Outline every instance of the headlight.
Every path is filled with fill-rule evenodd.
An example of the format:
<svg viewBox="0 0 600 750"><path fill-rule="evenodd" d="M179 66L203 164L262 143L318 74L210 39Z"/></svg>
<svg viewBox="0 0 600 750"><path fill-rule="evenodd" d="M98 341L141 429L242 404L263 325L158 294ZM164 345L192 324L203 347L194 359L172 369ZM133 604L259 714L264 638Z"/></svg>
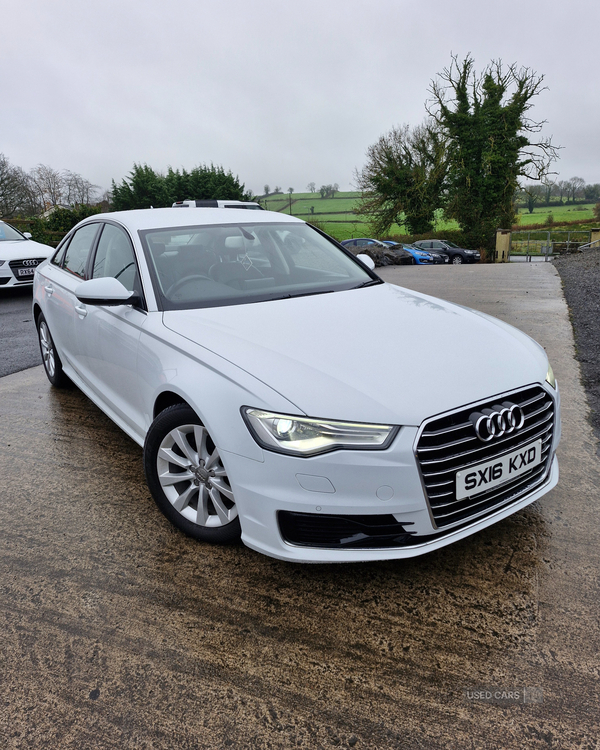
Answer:
<svg viewBox="0 0 600 750"><path fill-rule="evenodd" d="M338 449L381 450L387 448L400 428L396 426L330 421L273 413L247 407L242 407L242 414L255 440L265 449L300 456L310 456Z"/></svg>
<svg viewBox="0 0 600 750"><path fill-rule="evenodd" d="M0 266L2 266L5 262L4 260L0 260Z"/></svg>
<svg viewBox="0 0 600 750"><path fill-rule="evenodd" d="M546 377L546 381L555 389L556 389L556 380L553 371L553 370L549 363Z"/></svg>

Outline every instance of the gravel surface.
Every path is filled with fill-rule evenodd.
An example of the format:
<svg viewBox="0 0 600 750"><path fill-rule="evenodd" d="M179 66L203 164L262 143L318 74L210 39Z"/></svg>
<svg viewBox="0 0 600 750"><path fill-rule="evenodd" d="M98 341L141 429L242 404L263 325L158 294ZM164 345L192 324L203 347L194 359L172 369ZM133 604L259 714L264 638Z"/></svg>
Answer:
<svg viewBox="0 0 600 750"><path fill-rule="evenodd" d="M579 254L572 254L559 257L554 262L562 280L565 297L569 307L576 343L577 357L581 364L583 381L591 408L591 422L596 434L600 439L600 249L591 249Z"/></svg>

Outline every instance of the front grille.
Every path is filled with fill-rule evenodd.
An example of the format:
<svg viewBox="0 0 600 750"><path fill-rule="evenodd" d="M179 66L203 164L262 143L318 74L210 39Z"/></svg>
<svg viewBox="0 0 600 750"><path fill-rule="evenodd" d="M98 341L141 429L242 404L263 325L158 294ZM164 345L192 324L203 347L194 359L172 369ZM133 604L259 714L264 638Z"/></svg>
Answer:
<svg viewBox="0 0 600 750"><path fill-rule="evenodd" d="M29 259L22 259L9 261L9 265L14 275L18 280L23 281L32 280L35 268L45 260L45 258L31 258ZM27 274L20 273L20 270L27 270Z"/></svg>
<svg viewBox="0 0 600 750"><path fill-rule="evenodd" d="M303 513L287 511L280 511L277 516L281 534L284 540L289 543L302 546L333 549L373 549L408 545L412 534L404 528L412 523L399 523L393 515L334 515Z"/></svg>
<svg viewBox="0 0 600 750"><path fill-rule="evenodd" d="M508 394L504 394L449 414L425 421L417 446L416 454L431 512L437 528L455 526L468 519L482 517L521 498L544 480L550 468L551 450L555 419L553 398L541 387L536 385ZM542 462L528 471L501 485L475 495L460 499L456 498L456 473L512 452L537 440L542 440ZM469 417L471 413L492 407L505 399L521 407L525 416L524 424L519 430L484 443L478 439Z"/></svg>

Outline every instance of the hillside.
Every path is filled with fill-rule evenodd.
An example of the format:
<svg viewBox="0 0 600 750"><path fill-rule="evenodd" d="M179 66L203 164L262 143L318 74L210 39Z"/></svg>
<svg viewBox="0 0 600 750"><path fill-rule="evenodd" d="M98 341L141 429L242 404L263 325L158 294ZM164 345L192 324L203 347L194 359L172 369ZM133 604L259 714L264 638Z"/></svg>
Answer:
<svg viewBox="0 0 600 750"><path fill-rule="evenodd" d="M314 221L325 231L340 241L351 237L370 236L371 232L367 223L354 213L361 193L355 192L338 192L334 198L321 198L320 193L293 193L291 197L291 214L310 222ZM547 220L548 214L552 214L554 229L562 223L584 220L593 221L593 204L564 204L556 203L548 207L536 207L532 213L521 207L518 214L518 227L524 229L533 224L544 224ZM268 210L290 213L290 197L288 193L269 196L261 199L261 204ZM455 231L458 227L455 221L444 221L440 210L434 227L436 232ZM390 237L405 235L406 231L403 226L393 225L389 233Z"/></svg>

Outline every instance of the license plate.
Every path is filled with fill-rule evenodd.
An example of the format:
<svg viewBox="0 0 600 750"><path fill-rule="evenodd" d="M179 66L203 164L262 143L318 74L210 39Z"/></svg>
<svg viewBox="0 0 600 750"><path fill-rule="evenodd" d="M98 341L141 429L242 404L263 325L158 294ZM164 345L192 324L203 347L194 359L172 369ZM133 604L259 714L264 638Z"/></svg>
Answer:
<svg viewBox="0 0 600 750"><path fill-rule="evenodd" d="M22 277L27 276L33 276L35 272L35 268L21 268L16 270L18 270L18 276Z"/></svg>
<svg viewBox="0 0 600 750"><path fill-rule="evenodd" d="M456 498L461 499L485 492L525 473L542 462L542 441L538 440L530 444L498 458L477 465L466 470L457 472L456 477Z"/></svg>

